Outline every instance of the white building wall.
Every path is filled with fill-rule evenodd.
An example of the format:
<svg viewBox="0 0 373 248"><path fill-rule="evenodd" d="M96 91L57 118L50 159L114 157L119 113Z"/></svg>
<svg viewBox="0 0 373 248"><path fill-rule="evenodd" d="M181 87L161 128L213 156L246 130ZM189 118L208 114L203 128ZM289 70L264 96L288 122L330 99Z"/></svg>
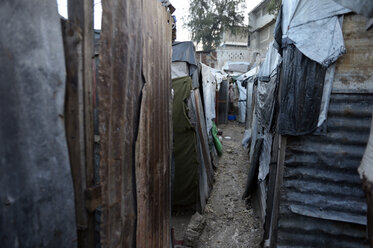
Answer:
<svg viewBox="0 0 373 248"><path fill-rule="evenodd" d="M217 68L220 69L223 67L225 63L229 61L234 62L249 62L249 49L246 47L227 46L223 46L216 49L217 55L217 64L218 62Z"/></svg>

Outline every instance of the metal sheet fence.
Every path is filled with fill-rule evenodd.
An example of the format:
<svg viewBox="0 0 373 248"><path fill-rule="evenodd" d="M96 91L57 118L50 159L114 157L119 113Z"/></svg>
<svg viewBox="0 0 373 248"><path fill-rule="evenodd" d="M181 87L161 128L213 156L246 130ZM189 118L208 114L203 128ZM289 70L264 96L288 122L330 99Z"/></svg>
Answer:
<svg viewBox="0 0 373 248"><path fill-rule="evenodd" d="M280 190L280 195L277 242L274 246L279 247L367 247L366 230L366 202L357 170L365 149L369 134L371 119L371 107L373 103L373 95L371 90L372 50L373 43L372 38L373 32L365 30L366 18L356 15L346 15L344 21L343 30L347 54L337 62L334 84L328 114L326 133L322 133L296 137L287 136L286 147L280 152L284 152L284 163L280 162L277 166L283 166L282 186Z"/></svg>

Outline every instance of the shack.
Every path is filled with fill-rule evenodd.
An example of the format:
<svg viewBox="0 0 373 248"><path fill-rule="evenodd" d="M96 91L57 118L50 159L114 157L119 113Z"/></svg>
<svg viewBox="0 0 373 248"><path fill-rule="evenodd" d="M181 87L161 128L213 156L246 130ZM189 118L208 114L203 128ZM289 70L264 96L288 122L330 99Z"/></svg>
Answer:
<svg viewBox="0 0 373 248"><path fill-rule="evenodd" d="M173 110L174 155L173 182L173 206L178 206L189 207L198 211L202 212L206 204L210 192L212 188L214 175L208 140L208 136L205 119L205 113L202 102L200 90L199 75L200 70L195 58L195 48L193 42L190 41L186 42L174 42L171 69L172 73L173 101Z"/></svg>
<svg viewBox="0 0 373 248"><path fill-rule="evenodd" d="M250 147L250 170L244 198L252 194L256 208L265 228L264 247L368 247L366 231L366 201L357 170L359 166L368 140L371 120L371 107L373 103L373 79L371 74L373 63L373 31L367 29L368 18L352 13L350 9L331 1L323 0L315 1L290 1L284 0L275 27L275 41L269 48L266 59L258 75L258 82L253 91L252 105L249 109L252 114L248 128L252 131Z"/></svg>

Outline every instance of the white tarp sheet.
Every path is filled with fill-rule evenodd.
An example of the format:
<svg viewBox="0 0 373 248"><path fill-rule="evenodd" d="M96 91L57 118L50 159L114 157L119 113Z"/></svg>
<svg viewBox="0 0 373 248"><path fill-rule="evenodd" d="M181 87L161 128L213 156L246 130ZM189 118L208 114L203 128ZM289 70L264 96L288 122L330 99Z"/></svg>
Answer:
<svg viewBox="0 0 373 248"><path fill-rule="evenodd" d="M176 61L178 62L172 62L171 67L171 75L172 79L178 78L181 77L189 76L189 68L187 62L182 62Z"/></svg>
<svg viewBox="0 0 373 248"><path fill-rule="evenodd" d="M201 62L202 72L202 79L203 95L205 107L206 124L207 132L209 136L211 135L212 121L216 118L215 107L215 103L216 91L220 90L220 85L222 81L227 79L227 74L219 70L214 69L202 63Z"/></svg>
<svg viewBox="0 0 373 248"><path fill-rule="evenodd" d="M282 15L282 37L283 43L294 43L295 45L304 55L326 67L337 60L347 50L345 50L341 25L338 19L338 16L352 11L338 4L331 0L283 0Z"/></svg>
<svg viewBox="0 0 373 248"><path fill-rule="evenodd" d="M250 69L250 63L248 62L235 62L227 61L222 68L222 70L226 71L237 72L245 73L246 72Z"/></svg>
<svg viewBox="0 0 373 248"><path fill-rule="evenodd" d="M247 89L241 84L244 82L236 80L236 83L238 87L239 93L238 110L239 110L238 121L242 123L245 123L246 117L246 107Z"/></svg>

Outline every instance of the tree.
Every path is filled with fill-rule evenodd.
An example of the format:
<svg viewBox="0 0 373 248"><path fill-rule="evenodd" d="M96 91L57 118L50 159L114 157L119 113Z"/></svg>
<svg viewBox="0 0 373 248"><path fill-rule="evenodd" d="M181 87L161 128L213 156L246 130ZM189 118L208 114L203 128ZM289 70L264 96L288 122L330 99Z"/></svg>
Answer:
<svg viewBox="0 0 373 248"><path fill-rule="evenodd" d="M191 0L190 3L188 21L186 25L192 32L192 40L198 43L201 43L205 51L211 50L219 45L221 40L223 31L227 30L234 34L245 32L249 32L247 28L241 28L245 26L243 22L244 20L244 13L238 8L240 4L245 2L245 0Z"/></svg>
<svg viewBox="0 0 373 248"><path fill-rule="evenodd" d="M283 1L279 0L270 0L267 5L267 11L271 14L277 15L278 12L281 6L281 2Z"/></svg>

